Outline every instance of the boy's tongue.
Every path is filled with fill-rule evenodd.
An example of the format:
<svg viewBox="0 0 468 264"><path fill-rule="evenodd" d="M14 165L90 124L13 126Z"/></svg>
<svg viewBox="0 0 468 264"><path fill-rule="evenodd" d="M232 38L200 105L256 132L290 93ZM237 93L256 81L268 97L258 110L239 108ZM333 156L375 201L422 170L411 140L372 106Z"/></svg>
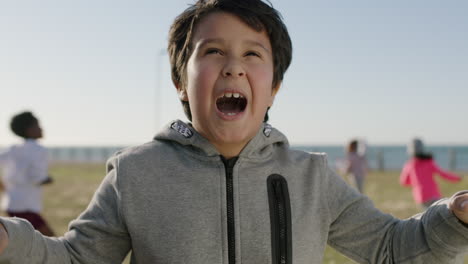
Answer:
<svg viewBox="0 0 468 264"><path fill-rule="evenodd" d="M234 97L229 98L223 97L224 98L219 98L216 103L218 110L225 114L237 114L244 111L247 103L245 98L232 98Z"/></svg>

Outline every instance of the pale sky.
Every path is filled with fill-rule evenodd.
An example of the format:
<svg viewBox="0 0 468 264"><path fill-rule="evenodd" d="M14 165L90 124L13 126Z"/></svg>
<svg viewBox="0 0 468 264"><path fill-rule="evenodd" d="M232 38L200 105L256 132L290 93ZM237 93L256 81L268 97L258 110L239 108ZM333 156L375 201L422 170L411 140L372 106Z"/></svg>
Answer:
<svg viewBox="0 0 468 264"><path fill-rule="evenodd" d="M468 1L398 0L386 1L364 0L347 1L313 0L272 0L273 5L282 13L293 42L293 60L270 114L270 123L286 134L292 144L310 144L314 145L343 144L352 137L364 138L370 144L404 144L413 136L420 136L429 144L468 144L467 102L468 98ZM168 58L165 51L169 26L175 17L194 1L184 0L164 1L144 0L130 1L90 0L73 1L53 0L0 0L0 147L19 142L9 130L9 119L13 114L23 110L32 110L40 119L45 132L44 145L50 146L101 145L133 145L149 141L162 126L171 120L185 118L170 79Z"/></svg>

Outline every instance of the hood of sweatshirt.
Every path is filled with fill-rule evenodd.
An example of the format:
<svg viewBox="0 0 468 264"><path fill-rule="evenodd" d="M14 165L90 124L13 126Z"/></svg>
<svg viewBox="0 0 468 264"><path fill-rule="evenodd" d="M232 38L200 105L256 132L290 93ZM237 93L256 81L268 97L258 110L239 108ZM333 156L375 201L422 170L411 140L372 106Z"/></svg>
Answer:
<svg viewBox="0 0 468 264"><path fill-rule="evenodd" d="M186 123L180 120L176 120L167 124L154 138L155 140L170 141L185 146L198 154L211 157L214 156L219 156L220 154L212 144L195 130L190 123ZM262 123L259 130L244 148L239 155L239 157L253 159L262 159L268 157L272 152L275 147L288 147L289 145L288 141L284 134L267 123Z"/></svg>

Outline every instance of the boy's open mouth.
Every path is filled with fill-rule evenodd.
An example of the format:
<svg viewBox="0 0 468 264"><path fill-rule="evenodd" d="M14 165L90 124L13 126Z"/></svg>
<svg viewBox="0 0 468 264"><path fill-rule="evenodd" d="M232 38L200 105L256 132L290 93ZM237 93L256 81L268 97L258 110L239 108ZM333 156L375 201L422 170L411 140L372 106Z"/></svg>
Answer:
<svg viewBox="0 0 468 264"><path fill-rule="evenodd" d="M242 95L238 93L224 93L223 96L219 97L216 101L216 105L219 111L226 115L231 116L233 116L242 112L245 110L247 103L247 99Z"/></svg>

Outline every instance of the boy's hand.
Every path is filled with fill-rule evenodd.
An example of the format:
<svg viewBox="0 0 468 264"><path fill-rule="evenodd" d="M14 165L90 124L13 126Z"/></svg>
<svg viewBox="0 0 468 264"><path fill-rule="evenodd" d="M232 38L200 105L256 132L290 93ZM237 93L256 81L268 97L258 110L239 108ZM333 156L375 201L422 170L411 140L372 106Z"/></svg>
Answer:
<svg viewBox="0 0 468 264"><path fill-rule="evenodd" d="M450 200L449 207L458 219L462 222L468 227L468 191L463 191L456 193Z"/></svg>

